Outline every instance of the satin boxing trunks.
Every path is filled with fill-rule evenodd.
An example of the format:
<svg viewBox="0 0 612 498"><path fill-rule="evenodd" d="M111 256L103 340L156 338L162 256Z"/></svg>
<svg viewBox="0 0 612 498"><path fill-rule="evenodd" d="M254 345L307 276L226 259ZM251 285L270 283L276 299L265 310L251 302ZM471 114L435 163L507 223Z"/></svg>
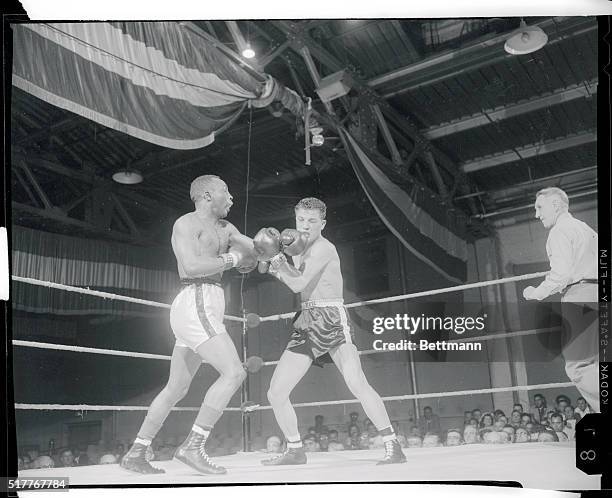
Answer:
<svg viewBox="0 0 612 498"><path fill-rule="evenodd" d="M181 279L183 287L172 303L170 314L170 323L176 339L176 346L187 347L195 351L203 343L215 335L227 333L223 320L225 307L225 298L223 289L219 282L205 278L197 279Z"/></svg>
<svg viewBox="0 0 612 498"><path fill-rule="evenodd" d="M286 349L296 353L306 355L313 359L313 364L321 367L326 363L332 362L329 352L345 343L354 344L354 336L351 329L347 313L341 300L315 300L302 303L302 309L295 316L293 320L293 331Z"/></svg>

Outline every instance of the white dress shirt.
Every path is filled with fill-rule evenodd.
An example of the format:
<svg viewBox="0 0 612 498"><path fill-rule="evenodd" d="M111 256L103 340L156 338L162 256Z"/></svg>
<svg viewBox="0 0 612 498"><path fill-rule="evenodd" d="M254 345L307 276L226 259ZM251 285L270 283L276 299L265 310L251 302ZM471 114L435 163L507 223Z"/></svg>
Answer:
<svg viewBox="0 0 612 498"><path fill-rule="evenodd" d="M550 230L546 245L546 249L550 264L551 270L544 280L535 290L541 299L555 293L560 292L569 285L584 279L597 279L598 239L597 233L585 223L573 217L570 213L566 212L560 215L555 224Z"/></svg>

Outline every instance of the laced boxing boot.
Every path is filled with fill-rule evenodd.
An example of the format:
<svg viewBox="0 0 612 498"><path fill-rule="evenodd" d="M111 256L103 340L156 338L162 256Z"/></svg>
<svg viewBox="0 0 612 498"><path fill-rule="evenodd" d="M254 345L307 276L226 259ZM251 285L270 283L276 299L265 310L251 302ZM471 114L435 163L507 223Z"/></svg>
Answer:
<svg viewBox="0 0 612 498"><path fill-rule="evenodd" d="M402 463L406 462L406 458L397 439L393 439L385 442L385 457L376 464L378 465L393 464L398 463Z"/></svg>
<svg viewBox="0 0 612 498"><path fill-rule="evenodd" d="M164 470L151 466L149 462L146 459L146 452L149 446L139 443L134 443L130 449L121 460L120 465L123 468L127 470L143 474L161 474L166 472Z"/></svg>
<svg viewBox="0 0 612 498"><path fill-rule="evenodd" d="M205 450L206 436L192 430L187 438L182 445L178 447L175 453L174 458L189 466L200 473L209 474L224 474L228 471L223 467L215 465L209 458Z"/></svg>
<svg viewBox="0 0 612 498"><path fill-rule="evenodd" d="M284 465L295 465L306 464L307 460L305 452L303 446L298 448L289 448L283 453L279 455L266 460L262 460L262 464L267 466Z"/></svg>

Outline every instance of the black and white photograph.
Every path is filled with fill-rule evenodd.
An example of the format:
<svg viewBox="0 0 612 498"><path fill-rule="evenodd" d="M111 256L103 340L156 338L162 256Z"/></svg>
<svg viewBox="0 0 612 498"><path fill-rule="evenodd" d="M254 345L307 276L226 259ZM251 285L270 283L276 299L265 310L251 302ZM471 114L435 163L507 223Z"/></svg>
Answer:
<svg viewBox="0 0 612 498"><path fill-rule="evenodd" d="M610 254L610 155L609 62L610 2L602 2L601 11L569 14L420 15L414 6L409 13L355 15L347 5L342 16L245 15L154 18L143 5L140 18L36 16L23 8L4 15L5 201L5 279L8 465L2 485L7 491L115 488L216 488L232 485L329 484L332 491L344 483L450 483L557 491L588 491L612 488L612 434L608 393Z"/></svg>

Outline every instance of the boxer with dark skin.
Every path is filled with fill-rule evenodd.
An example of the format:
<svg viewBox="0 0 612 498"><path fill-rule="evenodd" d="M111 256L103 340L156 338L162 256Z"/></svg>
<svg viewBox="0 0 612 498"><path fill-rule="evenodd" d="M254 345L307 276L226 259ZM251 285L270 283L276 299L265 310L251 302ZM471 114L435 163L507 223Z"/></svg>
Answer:
<svg viewBox="0 0 612 498"><path fill-rule="evenodd" d="M334 245L320 234L326 225L326 205L317 198L305 198L295 206L296 230L287 229L281 235L274 229L263 228L254 238L255 249L259 254L261 272L268 271L301 297L302 311L297 314L293 322L294 332L273 374L268 394L276 419L288 442L286 451L280 456L263 461L263 465L289 465L306 463L306 457L299 434L296 414L288 396L313 363L318 364L330 357L340 371L350 390L361 403L367 416L371 419L382 437L385 445L385 457L378 464L402 463L406 461L393 429L382 399L367 381L361 366L359 354L355 344L347 313L343 303L343 281L338 254ZM288 262L285 254L292 256L294 265Z"/></svg>
<svg viewBox="0 0 612 498"><path fill-rule="evenodd" d="M196 373L203 361L211 365L220 375L207 391L189 436L176 452L174 457L200 473L221 474L227 471L210 461L205 450L205 443L212 429L230 400L247 375L223 323L225 305L223 289L220 284L223 272L232 268L245 272L255 269L257 262L252 240L238 232L235 226L224 220L232 205L232 198L225 183L215 175L203 175L192 181L190 193L195 209L179 218L174 224L171 241L182 286L181 290L172 303L170 321L176 340L172 355L168 382L152 403L134 443L121 462L121 467L141 474L161 473L165 471L153 467L145 459L146 451L172 409L186 394Z"/></svg>

